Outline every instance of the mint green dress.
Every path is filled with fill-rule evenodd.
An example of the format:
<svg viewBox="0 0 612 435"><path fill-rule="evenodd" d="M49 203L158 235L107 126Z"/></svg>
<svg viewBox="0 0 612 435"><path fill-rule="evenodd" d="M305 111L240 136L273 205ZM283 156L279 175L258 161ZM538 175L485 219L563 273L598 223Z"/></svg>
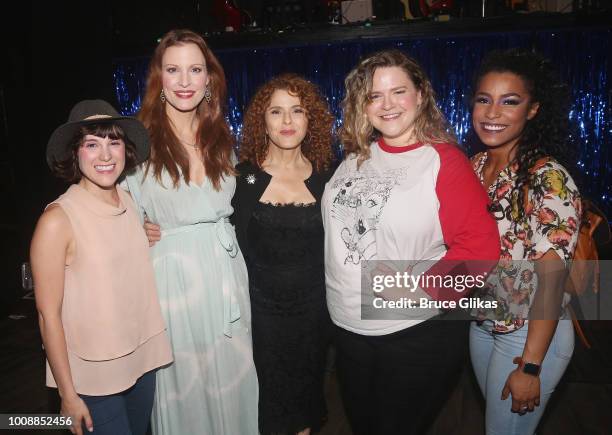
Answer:
<svg viewBox="0 0 612 435"><path fill-rule="evenodd" d="M235 190L236 182L234 176L226 176L217 192L206 177L201 187L192 181L188 186L183 181L176 190L167 173L163 174L161 186L155 179L151 170L145 179L142 167L126 178L123 186L128 188L141 214L162 227L162 238L152 249L157 288L163 316L166 322L175 362L157 372L155 401L152 414L152 431L154 435L184 434L245 435L258 433L258 384L252 355L251 317L246 266L237 244L234 230L228 220L233 211L231 200Z"/></svg>

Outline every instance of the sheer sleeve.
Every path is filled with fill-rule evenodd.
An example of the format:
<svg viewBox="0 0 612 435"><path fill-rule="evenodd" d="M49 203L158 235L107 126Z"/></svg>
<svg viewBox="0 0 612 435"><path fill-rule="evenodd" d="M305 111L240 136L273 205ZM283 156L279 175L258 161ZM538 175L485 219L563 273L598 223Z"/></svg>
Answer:
<svg viewBox="0 0 612 435"><path fill-rule="evenodd" d="M558 163L551 160L544 164L535 171L526 207L526 211L532 231L528 257L535 260L541 257L549 250L554 250L563 261L567 263L572 258L577 242L581 211L580 195L573 180L565 168Z"/></svg>

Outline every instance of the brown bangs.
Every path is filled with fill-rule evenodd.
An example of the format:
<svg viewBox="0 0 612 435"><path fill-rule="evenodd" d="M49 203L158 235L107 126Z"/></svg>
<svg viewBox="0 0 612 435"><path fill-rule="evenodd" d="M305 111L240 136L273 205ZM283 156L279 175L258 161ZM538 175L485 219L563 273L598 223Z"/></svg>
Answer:
<svg viewBox="0 0 612 435"><path fill-rule="evenodd" d="M51 170L54 175L70 183L75 183L79 181L82 176L79 166L78 157L78 151L82 144L85 136L90 135L104 138L108 137L113 140L123 140L125 147L125 166L124 173L130 171L136 166L137 158L136 149L134 145L125 135L122 128L118 125L113 123L96 123L81 126L79 130L74 135L67 146L69 156L61 160L55 160L51 166Z"/></svg>

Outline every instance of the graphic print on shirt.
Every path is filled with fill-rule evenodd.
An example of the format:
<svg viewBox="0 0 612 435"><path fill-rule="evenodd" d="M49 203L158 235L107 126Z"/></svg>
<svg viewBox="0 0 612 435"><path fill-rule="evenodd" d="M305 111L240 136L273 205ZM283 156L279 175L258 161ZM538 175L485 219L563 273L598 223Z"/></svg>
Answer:
<svg viewBox="0 0 612 435"><path fill-rule="evenodd" d="M344 264L358 264L363 260L370 260L375 259L377 253L375 232L378 228L381 215L394 187L406 178L408 167L379 172L367 171L353 172L345 176L340 176L333 181L332 188L339 190L332 202L331 217L342 222L343 226L339 235L347 249Z"/></svg>

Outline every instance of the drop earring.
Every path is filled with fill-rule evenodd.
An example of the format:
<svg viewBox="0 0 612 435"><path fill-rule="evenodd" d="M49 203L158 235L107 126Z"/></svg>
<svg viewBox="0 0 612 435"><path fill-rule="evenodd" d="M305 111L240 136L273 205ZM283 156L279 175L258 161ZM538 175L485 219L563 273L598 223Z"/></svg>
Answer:
<svg viewBox="0 0 612 435"><path fill-rule="evenodd" d="M166 101L166 97L163 89L162 88L160 95L160 101L163 103L167 102Z"/></svg>
<svg viewBox="0 0 612 435"><path fill-rule="evenodd" d="M209 86L207 85L204 92L204 97L207 103L210 104L212 97L212 95Z"/></svg>

